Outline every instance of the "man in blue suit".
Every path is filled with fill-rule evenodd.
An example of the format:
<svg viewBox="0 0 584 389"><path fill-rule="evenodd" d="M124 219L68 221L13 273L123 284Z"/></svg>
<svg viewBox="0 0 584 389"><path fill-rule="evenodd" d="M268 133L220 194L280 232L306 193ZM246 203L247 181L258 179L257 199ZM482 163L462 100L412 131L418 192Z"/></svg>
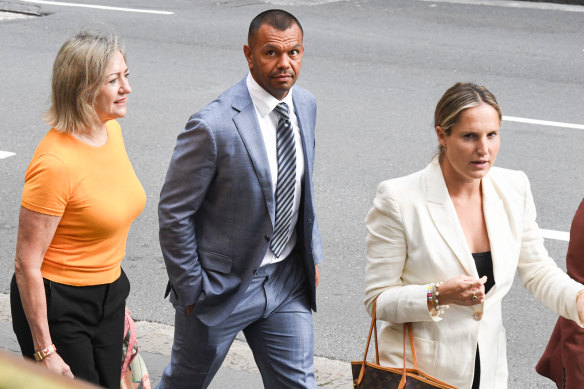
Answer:
<svg viewBox="0 0 584 389"><path fill-rule="evenodd" d="M242 81L225 91L214 101L190 118L185 128L179 135L161 193L159 207L160 242L168 273L170 299L176 309L174 341L170 363L165 370L159 388L206 388L221 365L237 333L243 331L260 371L265 388L316 388L313 370L313 321L311 309L316 311L315 291L319 281L318 266L322 258L322 246L314 209L312 180L315 143L316 101L311 93L294 85L299 75L304 48L302 27L294 16L282 10L268 10L255 17L249 26L248 44L243 47L250 71Z"/></svg>

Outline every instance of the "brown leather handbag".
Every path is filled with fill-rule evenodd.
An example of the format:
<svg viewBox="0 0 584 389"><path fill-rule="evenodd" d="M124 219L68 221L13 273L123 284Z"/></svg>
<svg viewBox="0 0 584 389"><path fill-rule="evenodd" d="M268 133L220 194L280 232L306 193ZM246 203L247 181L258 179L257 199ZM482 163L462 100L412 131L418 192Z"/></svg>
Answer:
<svg viewBox="0 0 584 389"><path fill-rule="evenodd" d="M379 357L376 322L376 302L374 302L373 307L371 324L365 350L363 361L351 361L354 389L428 389L432 388L455 389L455 387L439 380L419 370L417 364L417 360L413 338L413 334L411 323L404 323L403 348L403 368L396 368L381 366L379 363ZM376 364L366 361L372 333L374 332ZM414 368L406 368L406 331L409 335L409 341L413 359Z"/></svg>

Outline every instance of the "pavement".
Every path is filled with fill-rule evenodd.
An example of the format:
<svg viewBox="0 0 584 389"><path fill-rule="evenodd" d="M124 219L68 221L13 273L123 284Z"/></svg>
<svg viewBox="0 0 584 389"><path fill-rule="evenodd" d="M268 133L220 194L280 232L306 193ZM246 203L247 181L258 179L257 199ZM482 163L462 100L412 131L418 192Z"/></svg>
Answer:
<svg viewBox="0 0 584 389"><path fill-rule="evenodd" d="M146 321L136 321L135 325L140 352L147 365L153 387L158 384L164 369L169 362L174 330L172 326ZM209 388L214 389L232 388L241 389L254 389L263 387L261 377L254 361L253 356L246 342L236 338L227 357ZM349 363L315 356L315 374L318 387L330 389L352 388L352 382ZM0 293L0 350L20 355L19 347L12 329L10 310L9 295Z"/></svg>

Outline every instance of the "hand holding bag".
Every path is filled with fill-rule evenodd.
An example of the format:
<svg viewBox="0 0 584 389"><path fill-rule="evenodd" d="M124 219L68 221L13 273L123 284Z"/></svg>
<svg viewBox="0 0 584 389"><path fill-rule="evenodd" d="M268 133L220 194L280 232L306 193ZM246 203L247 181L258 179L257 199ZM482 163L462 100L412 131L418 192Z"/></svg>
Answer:
<svg viewBox="0 0 584 389"><path fill-rule="evenodd" d="M374 300L371 323L363 360L351 362L354 386L355 389L428 389L432 388L455 389L456 388L429 375L424 373L418 369L417 360L413 338L413 334L411 323L404 323L403 336L403 368L384 367L379 364L379 357L376 322L376 302ZM406 368L406 331L409 335L409 341L413 360L414 368ZM375 345L375 364L366 361L372 333L374 333Z"/></svg>

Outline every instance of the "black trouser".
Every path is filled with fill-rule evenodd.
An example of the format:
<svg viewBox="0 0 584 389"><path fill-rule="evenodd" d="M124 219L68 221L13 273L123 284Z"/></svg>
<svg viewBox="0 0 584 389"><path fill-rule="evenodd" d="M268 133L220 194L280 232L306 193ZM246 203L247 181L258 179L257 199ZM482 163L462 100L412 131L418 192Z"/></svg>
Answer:
<svg viewBox="0 0 584 389"><path fill-rule="evenodd" d="M121 276L111 284L78 287L58 283L44 279L48 319L50 334L60 356L70 367L74 376L107 388L120 389L120 384L125 307L125 301L130 289L130 284L123 270ZM33 358L34 346L29 326L22 305L16 280L14 275L11 282L11 307L13 328L24 357Z"/></svg>
<svg viewBox="0 0 584 389"><path fill-rule="evenodd" d="M479 389L480 381L480 373L481 375L480 368L480 356L478 348L478 343L477 345L477 349L475 361L475 365L474 376L473 380L472 389Z"/></svg>

